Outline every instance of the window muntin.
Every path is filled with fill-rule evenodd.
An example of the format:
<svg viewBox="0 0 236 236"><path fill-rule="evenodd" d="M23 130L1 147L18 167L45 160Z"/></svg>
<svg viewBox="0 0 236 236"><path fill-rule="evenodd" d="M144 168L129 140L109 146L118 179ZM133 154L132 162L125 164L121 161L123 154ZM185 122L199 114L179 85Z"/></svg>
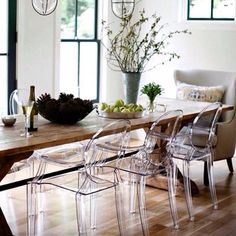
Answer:
<svg viewBox="0 0 236 236"><path fill-rule="evenodd" d="M235 16L235 0L188 0L188 14L187 19L190 20L234 20Z"/></svg>
<svg viewBox="0 0 236 236"><path fill-rule="evenodd" d="M61 27L61 63L60 86L60 91L62 92L71 93L84 99L91 99L98 102L99 96L99 69L100 45L100 41L97 37L97 26L98 4L98 0L62 0Z"/></svg>

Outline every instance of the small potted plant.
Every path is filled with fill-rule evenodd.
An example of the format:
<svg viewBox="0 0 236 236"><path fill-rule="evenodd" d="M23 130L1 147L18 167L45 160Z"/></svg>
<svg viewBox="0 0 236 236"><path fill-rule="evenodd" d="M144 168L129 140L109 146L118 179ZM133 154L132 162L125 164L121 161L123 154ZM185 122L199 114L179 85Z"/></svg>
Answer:
<svg viewBox="0 0 236 236"><path fill-rule="evenodd" d="M154 110L154 101L156 97L156 96L161 95L164 90L161 86L161 85L154 83L156 82L152 82L150 83L149 83L143 86L141 90L141 94L144 94L148 96L149 102L147 109L149 112L153 112Z"/></svg>

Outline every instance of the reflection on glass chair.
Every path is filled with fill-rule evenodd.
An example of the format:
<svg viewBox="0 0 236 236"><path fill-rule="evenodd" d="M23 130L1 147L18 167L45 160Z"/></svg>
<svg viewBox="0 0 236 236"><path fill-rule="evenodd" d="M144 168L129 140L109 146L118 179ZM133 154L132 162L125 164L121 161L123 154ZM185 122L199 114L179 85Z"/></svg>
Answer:
<svg viewBox="0 0 236 236"><path fill-rule="evenodd" d="M183 169L183 174L185 194L186 202L190 220L193 221L194 217L192 202L192 197L190 179L190 163L193 161L203 161L207 163L207 168L209 183L210 192L214 209L217 209L217 199L214 181L213 172L213 162L214 156L213 146L217 143L217 138L215 134L216 130L216 125L221 113L222 104L218 102L217 103L213 103L205 107L188 127L183 127L176 137L176 140L167 148L171 153L171 157L175 165L172 166L171 171L176 175L175 169L179 159L182 163ZM172 185L174 185L175 178L171 180L173 181Z"/></svg>
<svg viewBox="0 0 236 236"><path fill-rule="evenodd" d="M152 176L159 174L166 173L167 171L168 179L173 178L169 174L170 158L169 153L164 146L171 144L176 134L179 130L181 125L182 119L183 110L175 110L166 112L159 117L152 125L150 129L147 133L145 138L143 147L135 154L129 157L122 159L118 160L117 167L120 172L123 171L130 173L130 211L131 213L135 212L136 200L136 196L137 196L142 229L144 235L149 235L148 227L146 218L145 207L145 177ZM168 190L171 213L175 229L179 228L178 227L177 216L177 212L174 211L175 207L175 198L173 197L174 191L174 187L168 184L169 192ZM156 148L160 149L159 150L159 155L151 155Z"/></svg>
<svg viewBox="0 0 236 236"><path fill-rule="evenodd" d="M45 186L57 187L63 190L66 190L75 194L78 232L80 234L86 235L89 227L86 227L90 224L91 229L96 229L96 193L113 188L115 191L116 199L121 199L116 197L119 193L118 184L115 164L117 159L121 158L124 154L129 141L130 122L127 120L118 120L109 124L98 130L96 134L86 143L78 143L73 147L67 149L68 155L60 155L60 153L65 153L65 149L61 152L61 147L58 149L54 147L49 152L45 152L39 156L40 163L38 171L35 178L27 185L28 224L28 235L33 235L37 233L36 220L36 216L40 208L40 192L42 187ZM43 178L46 166L47 163L63 166L84 166L76 171L76 178L71 182L67 179L74 173L70 173L48 178ZM117 215L119 215L122 204L116 201ZM120 233L122 236L122 224L118 222ZM109 163L114 160L114 166L109 165L106 164L109 159ZM88 196L89 203L88 205L86 200ZM89 209L90 214L86 214ZM86 222L89 218L90 223ZM118 217L120 220L122 217Z"/></svg>

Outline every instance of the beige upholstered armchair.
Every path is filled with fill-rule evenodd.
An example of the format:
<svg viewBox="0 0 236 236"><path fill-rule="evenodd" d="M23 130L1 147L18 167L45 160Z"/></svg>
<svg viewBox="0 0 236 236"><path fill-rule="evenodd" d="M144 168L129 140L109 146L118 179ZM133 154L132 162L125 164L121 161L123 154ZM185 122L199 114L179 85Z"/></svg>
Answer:
<svg viewBox="0 0 236 236"><path fill-rule="evenodd" d="M226 159L230 172L233 172L232 158L233 158L235 150L236 138L236 76L236 72L213 71L207 70L174 70L174 76L177 87L179 83L186 83L199 86L215 86L222 85L224 88L224 93L221 102L227 104L234 105L235 107L233 111L224 112L222 115L221 120L217 127L217 143L214 149L215 153L214 160L216 161ZM208 186L208 180L204 170L204 183Z"/></svg>

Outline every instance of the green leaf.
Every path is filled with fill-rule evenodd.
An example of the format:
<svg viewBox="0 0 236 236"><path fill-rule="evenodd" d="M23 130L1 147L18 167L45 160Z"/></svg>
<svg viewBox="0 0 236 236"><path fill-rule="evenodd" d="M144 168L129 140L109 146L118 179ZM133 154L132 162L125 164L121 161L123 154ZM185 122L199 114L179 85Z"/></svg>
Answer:
<svg viewBox="0 0 236 236"><path fill-rule="evenodd" d="M150 101L153 102L155 99L157 95L161 95L164 90L161 86L161 85L154 83L156 82L153 82L149 83L145 85L141 88L141 93L147 95Z"/></svg>

